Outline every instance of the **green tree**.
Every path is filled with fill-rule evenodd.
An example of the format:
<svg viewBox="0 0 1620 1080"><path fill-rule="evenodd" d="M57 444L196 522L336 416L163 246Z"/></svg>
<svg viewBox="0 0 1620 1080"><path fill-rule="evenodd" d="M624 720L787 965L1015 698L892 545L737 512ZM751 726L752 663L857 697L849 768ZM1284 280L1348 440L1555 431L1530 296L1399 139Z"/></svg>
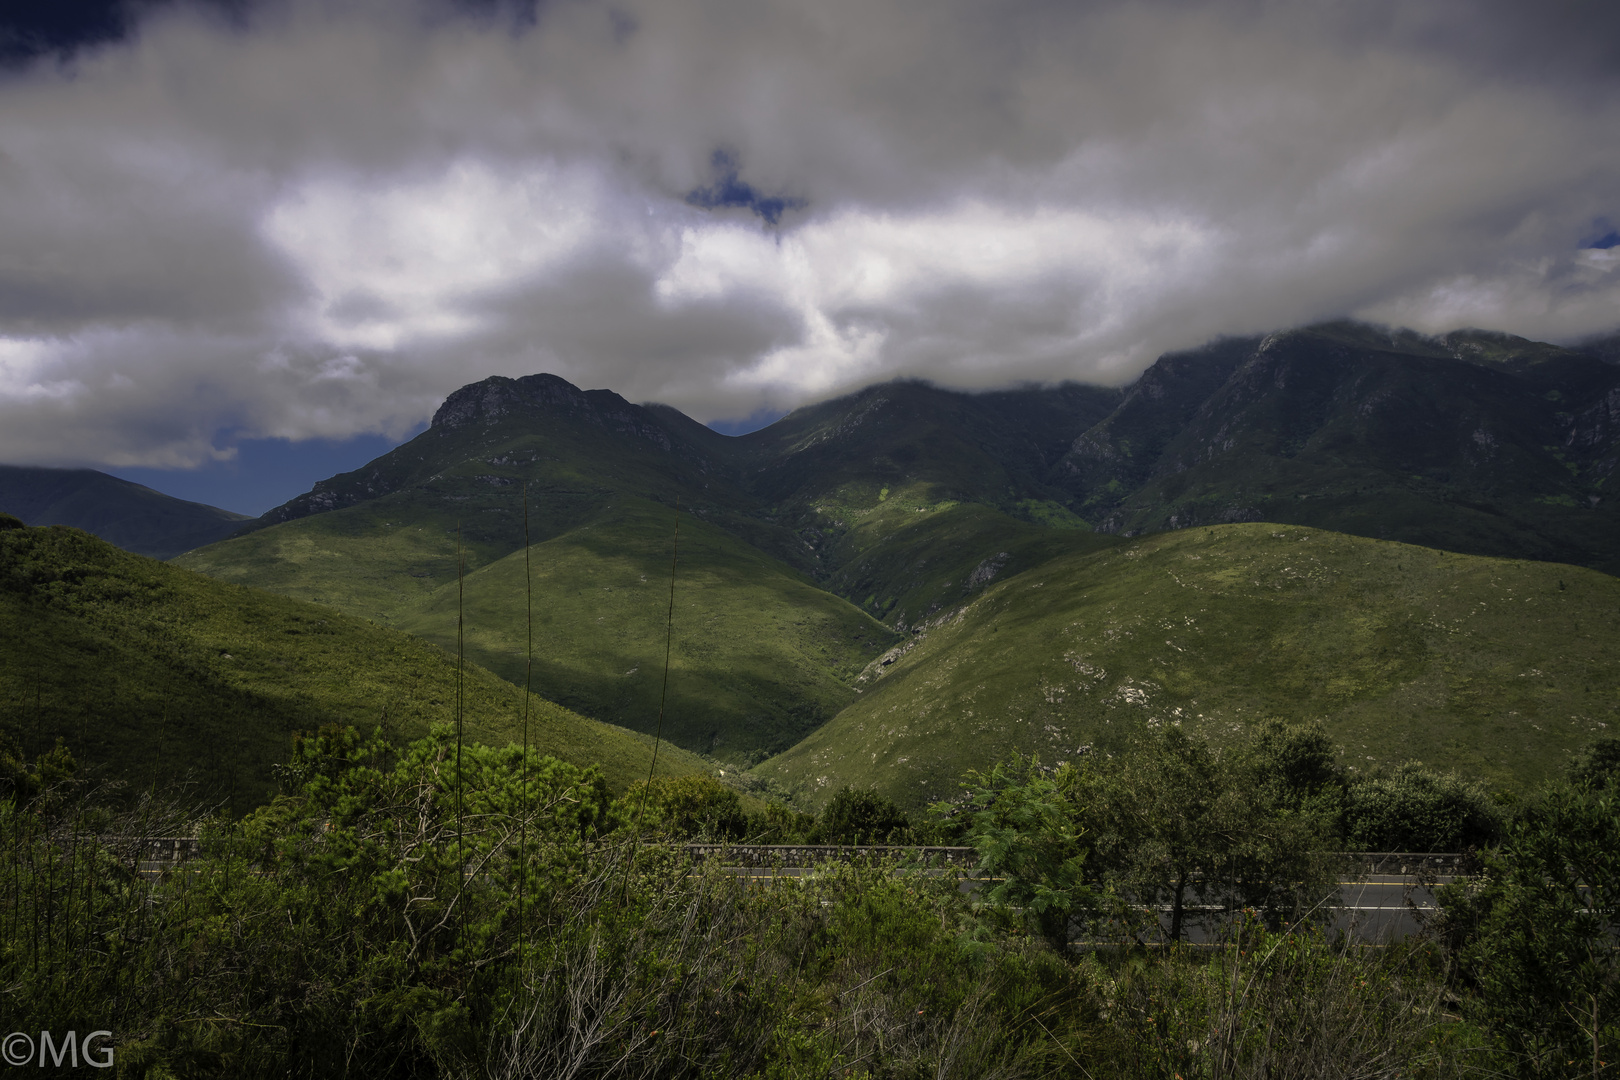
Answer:
<svg viewBox="0 0 1620 1080"><path fill-rule="evenodd" d="M1180 941L1197 910L1227 898L1231 855L1245 824L1242 802L1232 789L1217 753L1205 741L1191 739L1177 727L1141 739L1124 754L1086 761L1081 780L1086 819L1095 845L1097 868L1115 892L1144 907L1152 923L1161 909L1169 909L1169 940Z"/></svg>
<svg viewBox="0 0 1620 1080"><path fill-rule="evenodd" d="M1472 984L1475 1014L1524 1077L1594 1076L1620 1049L1620 957L1614 946L1620 931L1620 807L1611 791L1563 784L1545 791L1511 823L1501 849L1484 854L1484 872L1476 879L1447 886L1440 891L1447 933L1466 983Z"/></svg>
<svg viewBox="0 0 1620 1080"><path fill-rule="evenodd" d="M1334 868L1329 852L1336 837L1339 787L1331 763L1331 745L1319 731L1267 725L1246 741L1222 750L1173 726L1144 736L1121 754L1087 760L1076 782L1077 797L1096 849L1096 867L1113 891L1139 905L1150 924L1161 910L1169 915L1165 936L1180 942L1191 927L1239 906L1256 906L1273 926L1321 909L1334 892Z"/></svg>
<svg viewBox="0 0 1620 1080"><path fill-rule="evenodd" d="M818 817L809 835L809 842L816 844L904 844L912 842L913 832L909 818L899 806L873 789L856 789L846 785L837 791Z"/></svg>
<svg viewBox="0 0 1620 1080"><path fill-rule="evenodd" d="M1073 923L1097 910L1101 899L1086 880L1088 846L1078 821L1077 807L1068 790L1073 778L1073 769L1043 770L1036 758L1000 762L989 773L969 772L963 785L967 793L965 807L938 803L934 810L940 815L966 816L964 840L979 852L978 876L984 884L977 895L977 909L1004 924L1023 924L1057 948L1066 948Z"/></svg>

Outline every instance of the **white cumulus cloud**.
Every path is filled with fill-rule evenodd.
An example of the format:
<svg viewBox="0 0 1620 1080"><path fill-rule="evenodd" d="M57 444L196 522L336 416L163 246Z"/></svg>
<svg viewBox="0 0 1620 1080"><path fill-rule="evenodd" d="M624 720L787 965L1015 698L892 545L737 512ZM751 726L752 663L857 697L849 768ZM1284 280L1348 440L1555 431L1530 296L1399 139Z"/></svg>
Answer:
<svg viewBox="0 0 1620 1080"><path fill-rule="evenodd" d="M1347 314L1437 331L1472 324L1562 341L1620 325L1620 249L1588 247L1620 211L1620 16L1593 4L1391 0L1355 4L1151 0L1079 3L870 0L578 0L533 8L371 0L263 0L234 22L185 5L150 9L126 40L0 73L0 461L177 466L228 455L233 437L403 433L465 381L544 370L714 419L791 405L901 375L978 388L1029 380L1127 381L1165 349Z"/></svg>

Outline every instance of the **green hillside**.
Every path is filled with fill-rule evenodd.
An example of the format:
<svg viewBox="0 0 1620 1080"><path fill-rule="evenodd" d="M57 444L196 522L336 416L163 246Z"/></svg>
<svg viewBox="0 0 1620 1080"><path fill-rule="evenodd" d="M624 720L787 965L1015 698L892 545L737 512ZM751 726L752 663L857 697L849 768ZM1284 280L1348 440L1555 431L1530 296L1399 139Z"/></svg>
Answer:
<svg viewBox="0 0 1620 1080"><path fill-rule="evenodd" d="M853 699L852 677L897 639L888 628L813 584L802 568L816 562L812 548L749 501L734 466L735 443L668 409L635 407L604 391L583 392L549 376L485 381L451 395L429 431L355 473L337 477L269 516L276 523L182 557L179 564L214 577L314 601L448 645L453 640L457 587L466 593L468 655L516 681L522 647L523 493L527 489L536 587L536 690L587 715L652 733L659 712L674 503L682 508L683 549L670 694L664 731L680 746L745 764L786 749ZM458 587L458 534L468 575Z"/></svg>
<svg viewBox="0 0 1620 1080"><path fill-rule="evenodd" d="M1571 566L1459 555L1299 527L1243 524L1160 533L1110 550L1065 555L997 584L870 670L858 701L796 747L756 768L814 806L841 783L870 784L908 806L955 793L956 776L1016 751L1062 761L1088 744L1103 752L1143 728L1174 723L1220 737L1260 718L1321 719L1357 769L1415 759L1468 772L1498 786L1520 787L1550 776L1582 743L1620 728L1620 580Z"/></svg>
<svg viewBox="0 0 1620 1080"><path fill-rule="evenodd" d="M287 757L291 733L334 723L369 729L380 723L399 738L412 738L454 718L456 668L453 656L421 640L314 604L225 583L123 551L75 529L0 527L0 731L31 756L62 738L77 756L134 785L169 787L189 777L201 798L227 798L239 810L259 803L275 789L270 765ZM537 697L532 701L531 743L543 751L580 764L598 763L616 786L646 775L651 749L645 737L586 719ZM466 736L497 746L521 739L522 691L471 663L466 668ZM703 761L667 747L658 764L672 774L704 770Z"/></svg>
<svg viewBox="0 0 1620 1080"><path fill-rule="evenodd" d="M666 731L681 747L743 765L783 752L776 774L817 756L816 784L876 777L890 750L871 727L876 715L974 715L973 752L1013 749L1029 715L1052 747L1114 730L1062 690L1025 702L1033 686L1062 685L1040 640L1015 636L1003 663L986 650L1006 630L965 616L963 652L947 646L960 607L979 613L1014 580L1096 566L1129 567L1118 546L1145 533L1182 529L1189 544L1211 526L1265 520L1478 555L1547 560L1522 572L1580 577L1561 563L1620 569L1620 505L1606 492L1620 455L1620 368L1601 355L1472 330L1437 337L1337 322L1164 355L1126 390L1066 385L970 394L903 380L798 409L762 431L727 439L667 407L634 405L607 390L582 390L552 375L486 379L453 392L421 436L265 515L255 531L183 556L180 564L221 579L317 602L448 645L458 591L466 595L469 653L497 674L517 679L524 541L522 492L528 491L537 595L537 691L587 716L651 733L660 701L670 524L679 505L687 547L679 580ZM1388 659L1369 644L1337 646L1336 613L1354 610L1405 635L1422 605L1379 577L1395 549L1351 543L1325 564L1343 595L1290 591L1284 614L1221 599L1222 645L1174 669L1197 674L1202 693L1181 692L1155 657L1131 654L1102 665L1173 696L1187 723L1262 714L1320 715L1362 731L1375 760L1429 755L1505 783L1543 773L1564 743L1505 759L1490 716L1466 703L1470 691L1434 666L1512 665L1472 638L1378 644L1404 665L1384 683L1366 673ZM1274 651L1249 639L1295 625L1302 652L1287 673L1303 690L1246 657ZM948 738L901 764L955 775ZM1121 708L1142 686L1109 684L1096 709ZM1073 591L1065 584L1029 601L1031 614ZM1388 577L1419 598L1427 587L1402 569ZM1175 606L1168 594L1148 604L1166 622ZM1571 715L1608 715L1586 703Z"/></svg>
<svg viewBox="0 0 1620 1080"><path fill-rule="evenodd" d="M887 628L788 568L702 520L686 516L681 522L665 737L698 752L750 764L795 743L855 699L850 683L871 659L898 640ZM549 697L604 720L649 731L657 716L662 686L670 592L672 511L656 504L626 498L592 522L532 548L535 597L535 682ZM514 682L522 680L524 553L520 551L474 571L465 581L467 654ZM396 611L395 626L449 646L453 636L457 585L449 581L421 603Z"/></svg>
<svg viewBox="0 0 1620 1080"><path fill-rule="evenodd" d="M887 628L730 533L689 513L683 513L674 646L665 734L687 749L749 764L793 744L853 699L849 680L896 639ZM463 583L468 655L499 674L522 681L524 551L503 552L487 539L491 524L522 529L520 490L510 486L439 507L420 491L403 492L346 509L295 520L185 556L180 564L216 577L324 603L445 645L453 646L457 597L456 548L458 520L471 520L481 533L466 527L468 573ZM618 495L571 519L560 533L553 517L533 548L536 691L596 719L651 733L656 725L662 676L674 511L649 500ZM539 525L548 505L542 500L533 515Z"/></svg>

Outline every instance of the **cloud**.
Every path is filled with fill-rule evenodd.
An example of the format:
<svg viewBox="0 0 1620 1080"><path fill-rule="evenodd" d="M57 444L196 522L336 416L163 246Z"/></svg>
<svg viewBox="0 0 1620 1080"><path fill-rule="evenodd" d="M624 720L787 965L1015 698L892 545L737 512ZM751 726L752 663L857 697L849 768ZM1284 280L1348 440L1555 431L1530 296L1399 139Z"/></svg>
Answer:
<svg viewBox="0 0 1620 1080"><path fill-rule="evenodd" d="M16 65L0 76L0 461L174 466L214 459L241 437L311 438L409 431L451 388L486 375L547 371L713 419L778 409L904 374L970 387L1071 378L1122 383L1167 349L1324 318L1360 315L1437 331L1471 323L1549 339L1573 339L1620 323L1620 267L1608 238L1620 213L1620 18L1609 5L1423 2L1044 3L751 0L574 0L535 7L344 0L272 0L230 13L187 5L142 8L125 38Z"/></svg>

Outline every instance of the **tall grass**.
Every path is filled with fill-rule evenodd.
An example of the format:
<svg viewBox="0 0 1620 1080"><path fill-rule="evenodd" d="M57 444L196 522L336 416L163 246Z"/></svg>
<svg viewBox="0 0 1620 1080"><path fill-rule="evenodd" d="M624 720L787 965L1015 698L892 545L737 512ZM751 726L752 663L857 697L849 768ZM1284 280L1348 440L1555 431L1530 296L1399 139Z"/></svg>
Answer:
<svg viewBox="0 0 1620 1080"><path fill-rule="evenodd" d="M1344 939L1330 940L1320 930L1277 934L1253 918L1240 923L1223 947L1204 952L1185 948L1090 963L1107 1006L1119 1077L1180 1077L1184 1080L1393 1080L1398 1077L1493 1075L1482 1039L1443 1009L1447 992L1438 958L1421 945L1382 949Z"/></svg>

